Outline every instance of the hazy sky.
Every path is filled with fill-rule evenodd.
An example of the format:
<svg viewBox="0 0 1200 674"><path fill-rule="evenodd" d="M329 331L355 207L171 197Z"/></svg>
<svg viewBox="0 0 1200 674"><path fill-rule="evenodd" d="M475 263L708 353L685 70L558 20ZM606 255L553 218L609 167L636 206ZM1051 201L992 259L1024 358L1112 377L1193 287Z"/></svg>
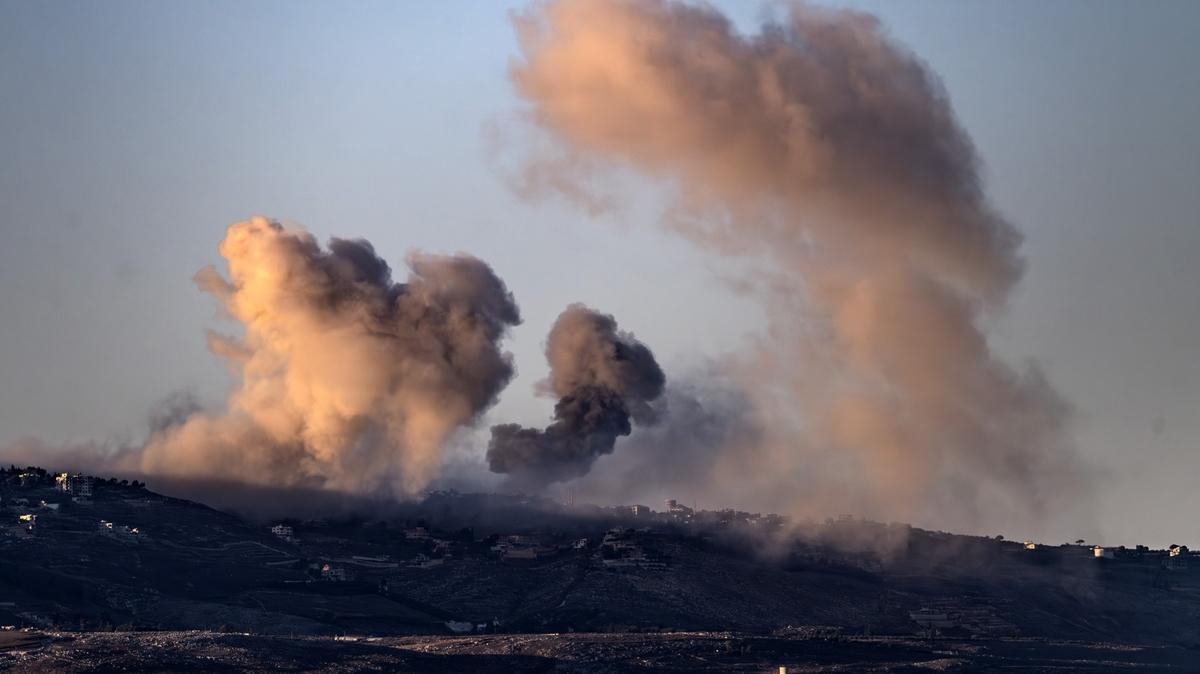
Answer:
<svg viewBox="0 0 1200 674"><path fill-rule="evenodd" d="M219 260L215 248L228 224L259 214L302 225L317 234L368 238L403 278L403 256L411 249L470 252L488 261L517 297L525 320L509 341L519 372L488 419L539 424L549 416L551 401L533 396L533 384L547 373L541 343L555 315L576 300L610 312L656 351L667 372L732 349L763 325L761 309L730 293L719 280L722 262L642 224L655 216L636 196L620 227L590 219L562 203L524 203L508 192L489 158L488 127L503 127L518 105L505 73L517 45L501 3L43 2L0 0L0 445L30 435L52 442L141 440L148 408L174 390L189 389L208 402L219 401L229 381L222 365L205 350L204 329L222 326L212 299L198 292L190 279L196 269ZM991 330L998 346L1010 359L1037 359L1078 411L1075 436L1084 456L1097 466L1101 536L1110 543L1200 541L1200 357L1200 137L1199 2L862 2L942 77L963 124L978 145L993 202L1025 233L1029 269L1008 312ZM748 31L760 14L755 3L717 3Z"/></svg>

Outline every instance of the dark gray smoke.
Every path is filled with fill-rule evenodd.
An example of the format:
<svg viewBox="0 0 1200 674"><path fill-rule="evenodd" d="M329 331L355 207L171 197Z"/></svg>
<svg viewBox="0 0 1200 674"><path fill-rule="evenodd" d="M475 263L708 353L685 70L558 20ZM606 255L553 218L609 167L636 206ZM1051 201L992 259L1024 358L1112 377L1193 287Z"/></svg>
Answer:
<svg viewBox="0 0 1200 674"><path fill-rule="evenodd" d="M494 426L486 455L492 472L510 474L518 484L532 486L572 479L586 474L598 457L613 452L617 438L631 434L633 421L650 422L655 415L650 405L663 391L665 377L649 348L627 333L619 332L614 318L575 303L559 316L550 332L545 353L551 368L548 387L559 399L555 406L554 422L543 430L508 424Z"/></svg>
<svg viewBox="0 0 1200 674"><path fill-rule="evenodd" d="M173 392L153 406L148 415L148 425L151 435L163 432L183 424L193 415L202 411L203 407L192 392L183 390Z"/></svg>

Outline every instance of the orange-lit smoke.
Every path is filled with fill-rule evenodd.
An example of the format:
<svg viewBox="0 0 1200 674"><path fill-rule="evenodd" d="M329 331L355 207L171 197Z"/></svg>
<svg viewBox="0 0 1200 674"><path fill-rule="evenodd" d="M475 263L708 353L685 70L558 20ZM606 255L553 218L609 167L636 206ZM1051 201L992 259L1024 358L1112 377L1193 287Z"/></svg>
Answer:
<svg viewBox="0 0 1200 674"><path fill-rule="evenodd" d="M519 313L511 294L485 263L473 257L412 254L407 261L412 273L404 284L393 283L389 267L365 241L333 239L326 251L310 234L258 218L230 226L219 251L229 264L228 280L210 266L196 275L196 284L219 299L227 313L245 328L240 338L209 334L209 348L230 363L238 382L220 413L194 412L156 430L140 453L137 468L148 474L220 477L250 482L410 494L425 487L439 472L442 446L449 435L488 408L514 372L509 358L497 345L509 326L519 323Z"/></svg>
<svg viewBox="0 0 1200 674"><path fill-rule="evenodd" d="M717 501L774 507L848 509L972 529L994 522L1035 521L1054 491L1070 491L1078 474L1065 436L1066 406L1034 366L1016 370L996 357L980 324L1001 308L1021 274L1020 235L989 203L981 185L977 156L936 77L913 55L891 41L873 16L790 4L784 17L753 35L741 35L715 10L665 0L558 0L540 3L515 19L522 54L510 71L529 118L555 150L529 158L529 186L555 189L591 210L604 199L584 193L589 180L611 168L629 168L668 182L678 197L663 223L721 255L759 260L758 273L744 281L768 307L771 323L754 353L735 358L760 430L713 453L701 489ZM553 169L556 181L536 181Z"/></svg>

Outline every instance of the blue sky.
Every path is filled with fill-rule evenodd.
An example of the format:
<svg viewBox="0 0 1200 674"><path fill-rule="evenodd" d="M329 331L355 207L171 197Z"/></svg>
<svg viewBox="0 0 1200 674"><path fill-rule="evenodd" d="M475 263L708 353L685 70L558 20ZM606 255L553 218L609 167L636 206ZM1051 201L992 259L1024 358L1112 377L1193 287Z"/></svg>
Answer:
<svg viewBox="0 0 1200 674"><path fill-rule="evenodd" d="M0 2L0 444L31 435L53 442L141 439L149 406L173 391L187 388L216 403L229 383L223 366L204 349L204 329L221 326L214 302L194 289L191 274L218 259L216 248L226 225L258 213L303 225L318 235L367 237L401 277L407 250L466 251L486 259L516 294L526 321L509 340L519 371L492 416L533 424L549 416L549 402L532 395L533 383L546 374L540 344L555 315L569 302L583 301L611 313L656 350L668 371L729 350L762 326L761 309L730 293L717 278L722 263L650 227L652 187L616 223L595 221L560 203L525 203L508 192L488 158L485 127L506 121L518 106L504 73L516 43L502 3L122 2ZM944 2L852 3L879 15L896 39L914 49L943 79L962 122L979 146L992 200L1026 235L1027 276L991 333L1006 356L1037 359L1078 411L1076 438L1082 453L1100 468L1102 534L1112 542L1200 540L1194 477L1200 469L1200 270L1200 194L1200 89L1197 2ZM762 13L756 3L718 2L748 32Z"/></svg>

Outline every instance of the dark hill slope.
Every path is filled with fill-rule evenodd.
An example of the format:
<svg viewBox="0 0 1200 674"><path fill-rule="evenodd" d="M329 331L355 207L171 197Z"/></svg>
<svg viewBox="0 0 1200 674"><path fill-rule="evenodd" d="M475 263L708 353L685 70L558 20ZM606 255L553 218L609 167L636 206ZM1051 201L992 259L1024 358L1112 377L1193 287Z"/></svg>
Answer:
<svg viewBox="0 0 1200 674"><path fill-rule="evenodd" d="M20 482L10 475L0 486L0 625L71 629L113 628L231 630L270 634L430 634L458 630L501 632L672 630L731 630L764 633L789 626L822 625L840 628L843 634L914 635L933 632L964 637L1029 637L1194 645L1200 643L1200 564L1167 570L1164 557L1147 551L1112 560L1093 558L1089 549L1073 546L1027 550L1020 544L863 522L838 522L767 534L732 524L625 519L603 509L570 509L543 501L492 495L434 495L421 504L394 505L371 515L291 522L294 540L273 535L266 526L192 502L113 482L97 483L91 502L76 503L54 488L52 478ZM30 533L21 515L37 515Z"/></svg>

